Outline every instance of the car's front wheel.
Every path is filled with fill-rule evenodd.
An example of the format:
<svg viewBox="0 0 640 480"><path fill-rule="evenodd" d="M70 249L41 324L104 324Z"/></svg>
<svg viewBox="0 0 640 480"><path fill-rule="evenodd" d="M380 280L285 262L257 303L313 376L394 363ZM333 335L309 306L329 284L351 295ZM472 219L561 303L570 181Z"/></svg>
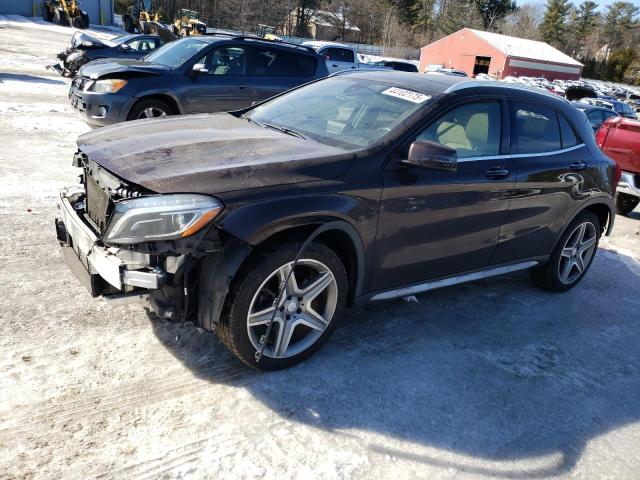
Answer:
<svg viewBox="0 0 640 480"><path fill-rule="evenodd" d="M149 118L165 117L173 114L172 108L166 103L160 100L154 99L150 99L148 100L143 100L135 104L128 116L127 120L135 120Z"/></svg>
<svg viewBox="0 0 640 480"><path fill-rule="evenodd" d="M588 270L595 256L602 231L598 217L593 213L586 211L577 216L565 231L552 254L548 263L531 271L533 280L542 287L551 291L560 292L568 290L576 285L584 276Z"/></svg>
<svg viewBox="0 0 640 480"><path fill-rule="evenodd" d="M347 286L347 277L344 266L335 252L321 243L311 243L289 275L294 259L302 244L290 242L254 254L241 269L232 284L221 319L216 326L216 331L224 344L246 364L254 368L273 370L289 367L307 358L321 347L335 329L336 320L346 304ZM280 303L274 306L280 287L284 288ZM262 348L264 342L263 357L256 363L256 352ZM273 317L272 329L266 339L268 325Z"/></svg>

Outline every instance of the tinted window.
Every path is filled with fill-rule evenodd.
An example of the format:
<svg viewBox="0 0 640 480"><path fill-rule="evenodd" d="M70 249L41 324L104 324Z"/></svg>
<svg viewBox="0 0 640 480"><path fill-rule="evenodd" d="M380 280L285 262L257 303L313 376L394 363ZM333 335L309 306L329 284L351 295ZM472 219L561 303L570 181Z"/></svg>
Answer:
<svg viewBox="0 0 640 480"><path fill-rule="evenodd" d="M560 125L562 141L562 148L568 148L574 146L578 144L578 140L574 131L568 121L562 114L558 115Z"/></svg>
<svg viewBox="0 0 640 480"><path fill-rule="evenodd" d="M266 48L255 48L254 65L254 75L259 76L287 76L289 73L289 67L293 62L293 54L282 50L265 47Z"/></svg>
<svg viewBox="0 0 640 480"><path fill-rule="evenodd" d="M593 128L597 128L602 124L603 120L603 118L602 111L598 110L592 110L587 113L587 117L589 121L589 122Z"/></svg>
<svg viewBox="0 0 640 480"><path fill-rule="evenodd" d="M246 75L247 56L245 47L235 46L224 46L218 47L212 50L198 61L198 63L203 63L208 71L209 75Z"/></svg>
<svg viewBox="0 0 640 480"><path fill-rule="evenodd" d="M327 60L338 61L345 62L354 63L354 56L353 51L347 49L339 48L328 48L323 51L323 54Z"/></svg>
<svg viewBox="0 0 640 480"><path fill-rule="evenodd" d="M400 62L389 62L388 66L392 67L395 70L409 72L418 72L418 69L416 65Z"/></svg>
<svg viewBox="0 0 640 480"><path fill-rule="evenodd" d="M605 121L609 118L613 117L618 116L615 112L603 112L604 117L604 121Z"/></svg>
<svg viewBox="0 0 640 480"><path fill-rule="evenodd" d="M296 77L309 77L314 75L316 70L316 58L309 55L297 54L293 54L294 61L291 67L290 75Z"/></svg>
<svg viewBox="0 0 640 480"><path fill-rule="evenodd" d="M417 140L424 141L432 141L456 150L458 157L464 157L498 155L500 150L501 116L500 102L473 102L453 109L443 115L418 135Z"/></svg>
<svg viewBox="0 0 640 480"><path fill-rule="evenodd" d="M561 144L560 131L557 116L554 110L539 105L523 102L511 102L511 109L512 124L511 135L511 149L512 153L538 153L549 152L561 149Z"/></svg>

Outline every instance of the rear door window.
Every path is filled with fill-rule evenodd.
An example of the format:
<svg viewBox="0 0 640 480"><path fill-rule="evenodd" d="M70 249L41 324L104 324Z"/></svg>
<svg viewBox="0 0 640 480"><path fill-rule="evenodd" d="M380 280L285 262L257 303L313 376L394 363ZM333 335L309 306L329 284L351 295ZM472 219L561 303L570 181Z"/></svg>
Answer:
<svg viewBox="0 0 640 480"><path fill-rule="evenodd" d="M540 105L526 102L515 101L510 103L511 117L511 152L515 154L540 153L551 152L562 149L562 145L558 117L554 110Z"/></svg>
<svg viewBox="0 0 640 480"><path fill-rule="evenodd" d="M256 47L254 50L254 66L253 73L257 76L288 76L290 68L294 61L292 53L279 49L267 47Z"/></svg>

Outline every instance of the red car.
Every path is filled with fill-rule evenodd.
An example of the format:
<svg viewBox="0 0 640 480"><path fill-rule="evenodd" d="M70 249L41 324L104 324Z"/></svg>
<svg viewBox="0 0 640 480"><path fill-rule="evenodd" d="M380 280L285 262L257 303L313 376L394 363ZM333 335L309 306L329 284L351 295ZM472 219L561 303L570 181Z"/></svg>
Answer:
<svg viewBox="0 0 640 480"><path fill-rule="evenodd" d="M613 117L604 122L596 134L596 143L606 155L615 160L622 172L615 199L617 212L624 215L629 214L640 202L640 120L634 120L623 117Z"/></svg>

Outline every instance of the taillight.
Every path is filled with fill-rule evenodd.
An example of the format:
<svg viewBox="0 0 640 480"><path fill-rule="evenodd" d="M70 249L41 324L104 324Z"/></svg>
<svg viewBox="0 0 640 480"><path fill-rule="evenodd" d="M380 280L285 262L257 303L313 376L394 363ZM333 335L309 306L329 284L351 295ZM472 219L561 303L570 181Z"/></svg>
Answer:
<svg viewBox="0 0 640 480"><path fill-rule="evenodd" d="M597 144L600 149L603 149L609 130L609 127L605 122L598 130L595 135L595 140Z"/></svg>

